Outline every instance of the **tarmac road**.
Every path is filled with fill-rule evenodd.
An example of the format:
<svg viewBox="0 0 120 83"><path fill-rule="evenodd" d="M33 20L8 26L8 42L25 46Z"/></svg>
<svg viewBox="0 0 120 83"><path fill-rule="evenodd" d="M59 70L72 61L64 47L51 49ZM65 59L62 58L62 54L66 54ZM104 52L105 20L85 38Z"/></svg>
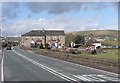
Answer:
<svg viewBox="0 0 120 83"><path fill-rule="evenodd" d="M4 63L3 69L4 67L3 73L2 71L4 77L4 81L59 81L82 82L107 82L109 81L116 82L120 81L118 78L118 74L113 73L101 70L96 69L89 67L68 62L47 57L45 56L35 54L31 52L27 52L18 48L19 47L16 47L12 50L4 50Z"/></svg>

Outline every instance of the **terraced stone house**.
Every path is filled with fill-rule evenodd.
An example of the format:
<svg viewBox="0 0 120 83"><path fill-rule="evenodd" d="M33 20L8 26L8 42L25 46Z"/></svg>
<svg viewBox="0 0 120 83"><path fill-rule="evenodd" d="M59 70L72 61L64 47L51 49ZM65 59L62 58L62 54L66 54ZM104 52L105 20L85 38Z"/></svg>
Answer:
<svg viewBox="0 0 120 83"><path fill-rule="evenodd" d="M32 30L28 32L22 35L21 34L22 40L22 45L29 47L30 47L32 41L36 42L37 44L41 44L41 42L44 46L45 42L46 40L46 44L47 43L51 46L55 44L56 43L59 45L63 46L64 44L65 46L65 35L64 30L43 30L45 31L41 30Z"/></svg>

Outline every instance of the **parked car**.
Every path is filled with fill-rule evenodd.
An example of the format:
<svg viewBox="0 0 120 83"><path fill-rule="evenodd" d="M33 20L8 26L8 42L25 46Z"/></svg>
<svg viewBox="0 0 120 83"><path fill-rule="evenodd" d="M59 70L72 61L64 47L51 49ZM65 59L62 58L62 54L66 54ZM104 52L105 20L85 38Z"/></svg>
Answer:
<svg viewBox="0 0 120 83"><path fill-rule="evenodd" d="M11 47L12 46L8 46L7 45L6 50L12 50Z"/></svg>

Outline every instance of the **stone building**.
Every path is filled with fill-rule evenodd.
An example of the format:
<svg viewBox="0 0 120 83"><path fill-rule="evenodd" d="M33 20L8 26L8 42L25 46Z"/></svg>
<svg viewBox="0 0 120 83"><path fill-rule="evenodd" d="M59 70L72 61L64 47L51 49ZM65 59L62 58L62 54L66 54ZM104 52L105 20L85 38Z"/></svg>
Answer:
<svg viewBox="0 0 120 83"><path fill-rule="evenodd" d="M43 30L45 31L41 30L32 30L28 32L22 35L21 34L22 40L22 45L29 47L31 46L31 42L36 42L37 44L41 44L41 42L44 46L45 43L50 45L51 46L56 44L57 42L57 44L62 46L65 45L65 35L64 30Z"/></svg>

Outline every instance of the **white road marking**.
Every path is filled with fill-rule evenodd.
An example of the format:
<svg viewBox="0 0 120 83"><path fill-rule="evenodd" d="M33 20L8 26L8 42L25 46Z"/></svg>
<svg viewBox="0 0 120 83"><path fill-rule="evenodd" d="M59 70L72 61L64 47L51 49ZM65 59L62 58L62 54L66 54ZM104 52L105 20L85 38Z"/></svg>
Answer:
<svg viewBox="0 0 120 83"><path fill-rule="evenodd" d="M119 81L120 83L120 79L118 78L113 77L109 77L105 75L98 75L96 76L107 80L108 81Z"/></svg>
<svg viewBox="0 0 120 83"><path fill-rule="evenodd" d="M3 66L4 58L4 54L3 52L1 63L1 83L4 81L4 77Z"/></svg>
<svg viewBox="0 0 120 83"><path fill-rule="evenodd" d="M74 79L65 75L54 70L50 68L39 63L23 55L19 53L14 50L13 49L14 52L28 61L41 68L57 76L58 76L63 79L67 81L78 81Z"/></svg>
<svg viewBox="0 0 120 83"><path fill-rule="evenodd" d="M92 81L82 76L78 75L72 75L75 77L81 80L86 81Z"/></svg>
<svg viewBox="0 0 120 83"><path fill-rule="evenodd" d="M78 64L69 62L68 61L60 60L58 59L45 56L33 53L34 54L38 56L39 56L51 59L53 60L62 61L66 63L75 65L81 67L79 66L83 67L88 68L92 70L99 71L103 73L114 75L118 76L119 74L107 71L94 68L83 65ZM25 52L27 51L20 49ZM29 53L30 53L30 52L29 51Z"/></svg>
<svg viewBox="0 0 120 83"><path fill-rule="evenodd" d="M83 81L93 81L104 82L109 81L116 82L114 81L119 82L120 82L120 79L119 79L115 77L110 77L105 75L101 75L97 74L99 75L94 74L91 74L87 75L72 75L75 77Z"/></svg>
<svg viewBox="0 0 120 83"><path fill-rule="evenodd" d="M94 75L82 75L82 76L92 80L93 81L105 82L105 80L98 78Z"/></svg>

